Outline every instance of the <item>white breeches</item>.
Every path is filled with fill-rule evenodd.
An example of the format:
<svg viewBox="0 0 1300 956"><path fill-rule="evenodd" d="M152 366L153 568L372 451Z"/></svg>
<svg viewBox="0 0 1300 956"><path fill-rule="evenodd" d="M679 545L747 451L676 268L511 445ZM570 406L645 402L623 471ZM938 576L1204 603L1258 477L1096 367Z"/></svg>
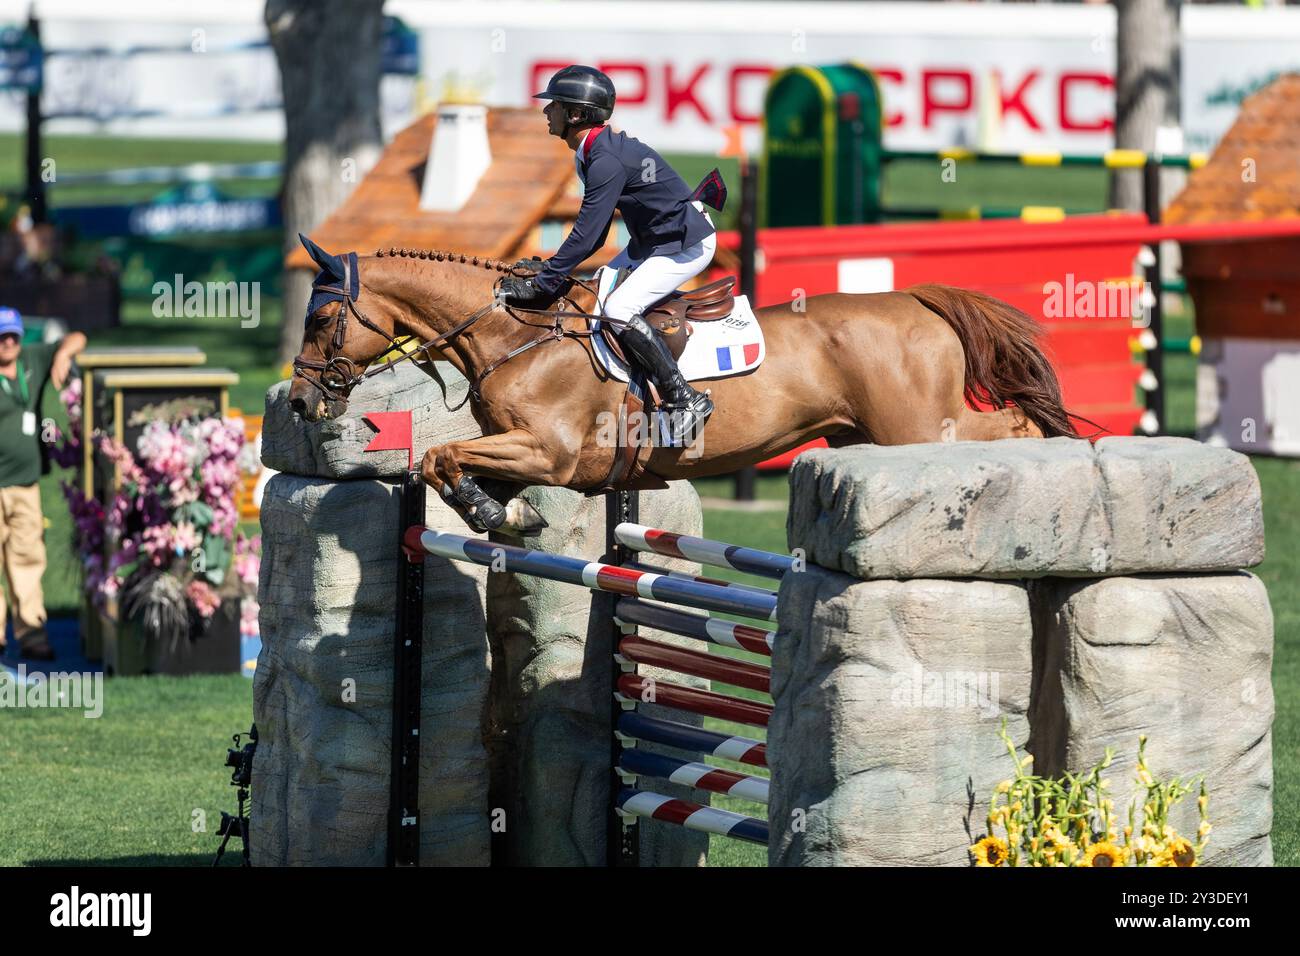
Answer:
<svg viewBox="0 0 1300 956"><path fill-rule="evenodd" d="M602 307L602 319L614 327L616 333L621 332L631 318L641 314L652 304L680 288L682 284L700 274L712 261L716 245L716 232L690 247L674 254L653 256L641 261L631 259L625 247L606 268L633 270L607 298Z"/></svg>

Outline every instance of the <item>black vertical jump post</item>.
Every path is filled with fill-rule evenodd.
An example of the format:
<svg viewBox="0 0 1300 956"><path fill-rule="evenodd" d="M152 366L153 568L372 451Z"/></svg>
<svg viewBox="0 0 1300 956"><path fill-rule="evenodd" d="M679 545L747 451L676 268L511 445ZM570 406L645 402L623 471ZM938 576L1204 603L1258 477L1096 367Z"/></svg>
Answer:
<svg viewBox="0 0 1300 956"><path fill-rule="evenodd" d="M1164 340L1162 302L1162 261L1160 240L1154 240L1150 246L1152 257L1150 264L1145 267L1144 279L1151 296L1149 329L1155 344L1146 352L1146 366L1155 378L1154 387L1146 394L1146 406L1156 419L1155 435L1166 431L1165 408ZM1145 213L1151 226L1160 224L1162 216L1161 195L1161 164L1159 155L1148 154L1143 170L1143 193Z"/></svg>
<svg viewBox="0 0 1300 956"><path fill-rule="evenodd" d="M741 200L739 224L739 277L741 293L746 296L751 306L756 308L756 286L758 199L758 178L756 166L748 157L742 157L740 164L741 180ZM752 466L748 466L736 472L734 478L734 495L737 500L754 501L757 470Z"/></svg>
<svg viewBox="0 0 1300 956"><path fill-rule="evenodd" d="M390 802L386 865L392 867L419 866L420 832L418 815L423 622L424 556L408 556L400 546L407 528L425 523L425 486L417 470L406 473L399 495L398 573L397 590L398 626L394 634L391 771Z"/></svg>
<svg viewBox="0 0 1300 956"><path fill-rule="evenodd" d="M617 808L618 795L623 784L618 772L622 747L615 733L623 707L614 696L622 670L615 658L622 634L614 618L613 610L617 595L599 595L598 601L607 601L610 609L607 624L611 673L610 722L610 773L609 777L610 797L607 833L607 865L611 867L639 867L639 824L624 826ZM636 559L632 550L620 544L615 537L615 529L620 522L639 522L639 500L637 491L622 490L606 494L606 546L605 563L622 566Z"/></svg>

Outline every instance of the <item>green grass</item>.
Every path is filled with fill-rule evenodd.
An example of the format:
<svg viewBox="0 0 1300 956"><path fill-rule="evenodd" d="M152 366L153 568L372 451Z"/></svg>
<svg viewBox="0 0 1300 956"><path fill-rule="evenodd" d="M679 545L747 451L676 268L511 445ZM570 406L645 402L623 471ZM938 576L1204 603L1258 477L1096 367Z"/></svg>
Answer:
<svg viewBox="0 0 1300 956"><path fill-rule="evenodd" d="M955 209L977 206L996 207L1017 207L1025 205L1059 206L1072 210L1102 210L1106 208L1108 180L1106 170L1081 167L1050 168L970 163L957 163L955 180L945 183L941 164L907 159L886 164L883 189L885 206L918 205Z"/></svg>
<svg viewBox="0 0 1300 956"><path fill-rule="evenodd" d="M93 720L72 709L13 710L5 713L0 753L0 865L123 866L200 866L210 864L216 852L221 811L235 812L236 793L223 766L232 733L247 731L251 722L251 682L239 675L216 677L106 679L103 716Z"/></svg>
<svg viewBox="0 0 1300 956"><path fill-rule="evenodd" d="M1263 498L1267 555L1260 567L1253 569L1267 587L1274 618L1275 642L1274 646L1273 689L1276 708L1272 736L1275 791L1273 796L1274 822L1272 838L1275 861L1278 865L1300 866L1300 556L1293 545L1300 539L1300 461L1257 457L1253 461L1260 479Z"/></svg>
<svg viewBox="0 0 1300 956"><path fill-rule="evenodd" d="M0 865L61 862L142 865L209 862L220 809L234 809L234 793L222 764L230 733L246 730L251 718L251 685L243 677L223 678L121 678L106 681L107 710L99 721L56 710L5 713L0 749ZM1300 537L1300 461L1255 457L1265 504L1268 557L1257 572L1268 587L1275 618L1274 851L1278 864L1300 865L1300 582L1300 559L1289 546ZM1105 175L1096 170L958 166L958 181L936 189L937 172L929 163L897 163L886 175L886 198L894 204L940 204L946 206L1040 204L1101 209L1105 198ZM268 362L277 350L279 303L267 296L259 328L241 329L237 321L154 319L145 300L127 303L124 327L94 337L94 344L188 344L203 347L211 365L227 366L242 375L230 398L232 405L260 414L265 390L281 376ZM268 144L112 140L90 137L51 137L46 144L63 172L195 162L239 162L279 158L279 148ZM44 582L52 613L74 613L79 605L76 566L68 544L70 528L55 473L41 481L50 565ZM705 510L705 534L771 550L786 550L784 511ZM1184 355L1167 358L1168 420L1172 434L1193 433L1195 358ZM712 840L711 864L761 866L766 858L762 849L720 838ZM715 164L738 192L734 160L671 156L669 160L692 185ZM21 184L21 141L0 134L0 191ZM786 501L789 487L783 474L759 477L756 497L765 501ZM732 497L731 479L705 479L695 483L702 497ZM1192 316L1176 313L1167 317L1167 336L1190 335ZM77 195L68 191L68 201L116 201L120 192L99 190ZM722 797L713 802L725 808L760 816L763 808ZM207 811L208 833L192 834L189 816L196 807ZM755 729L710 720L714 728L753 737ZM63 421L56 396L46 394L45 413ZM719 225L733 225L737 195ZM744 689L724 688L729 693L754 696Z"/></svg>
<svg viewBox="0 0 1300 956"><path fill-rule="evenodd" d="M246 163L282 159L284 149L277 143L215 141L185 141L150 139L115 139L93 136L45 136L42 145L42 156L54 160L54 178L48 190L54 205L82 205L147 201L168 187L159 184L119 185L59 185L58 177L63 174L86 173L125 168L184 165L195 163ZM21 190L25 184L25 145L23 136L4 132L0 137L0 193ZM274 195L279 183L269 180L223 182L221 188L233 195Z"/></svg>
<svg viewBox="0 0 1300 956"><path fill-rule="evenodd" d="M197 163L243 163L282 159L283 145L273 142L115 138L93 135L46 135L42 142L42 155L56 160L56 172L80 173L132 167ZM0 165L0 188L23 182L25 139L18 133L2 133L0 137L0 157L7 157Z"/></svg>

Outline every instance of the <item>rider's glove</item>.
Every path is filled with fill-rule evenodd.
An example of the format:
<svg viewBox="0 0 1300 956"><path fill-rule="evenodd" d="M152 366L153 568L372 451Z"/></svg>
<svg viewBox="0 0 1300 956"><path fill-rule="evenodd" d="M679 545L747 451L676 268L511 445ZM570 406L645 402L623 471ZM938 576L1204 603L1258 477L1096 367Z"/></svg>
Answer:
<svg viewBox="0 0 1300 956"><path fill-rule="evenodd" d="M512 274L518 274L535 275L541 272L544 268L546 264L544 260L537 256L529 258L524 258L519 260L512 266L511 270Z"/></svg>
<svg viewBox="0 0 1300 956"><path fill-rule="evenodd" d="M547 302L551 297L537 289L532 278L525 278L511 275L504 278L501 285L500 296L507 304L511 304L526 308L539 307Z"/></svg>

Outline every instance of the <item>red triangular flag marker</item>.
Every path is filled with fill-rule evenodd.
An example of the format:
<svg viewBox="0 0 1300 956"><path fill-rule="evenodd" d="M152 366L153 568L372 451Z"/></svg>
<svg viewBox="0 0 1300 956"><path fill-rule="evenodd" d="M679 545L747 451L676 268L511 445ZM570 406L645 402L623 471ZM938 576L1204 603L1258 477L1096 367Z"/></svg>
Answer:
<svg viewBox="0 0 1300 956"><path fill-rule="evenodd" d="M408 450L408 470L413 467L412 413L408 410L393 412L371 412L363 413L363 418L378 430L363 451L394 450Z"/></svg>

